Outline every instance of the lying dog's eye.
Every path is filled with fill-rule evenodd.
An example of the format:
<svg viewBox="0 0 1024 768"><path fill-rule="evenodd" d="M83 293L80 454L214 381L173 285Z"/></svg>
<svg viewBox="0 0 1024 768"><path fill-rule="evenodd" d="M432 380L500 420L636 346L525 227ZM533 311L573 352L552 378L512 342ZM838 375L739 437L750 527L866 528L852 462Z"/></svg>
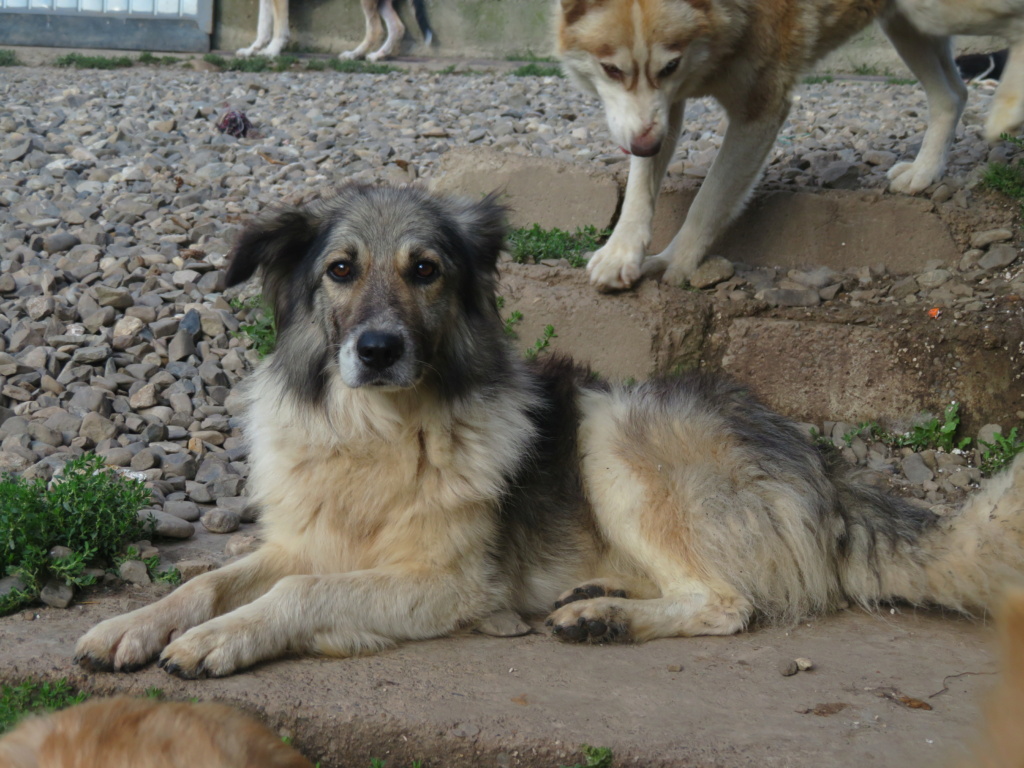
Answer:
<svg viewBox="0 0 1024 768"><path fill-rule="evenodd" d="M345 281L351 278L353 274L353 270L351 262L345 261L338 261L330 265L328 273L335 281Z"/></svg>
<svg viewBox="0 0 1024 768"><path fill-rule="evenodd" d="M623 77L623 71L616 66L609 64L601 64L606 74L611 78L617 80L621 80Z"/></svg>
<svg viewBox="0 0 1024 768"><path fill-rule="evenodd" d="M413 272L416 277L422 280L427 280L436 276L438 271L435 263L428 260L419 260L414 265Z"/></svg>
<svg viewBox="0 0 1024 768"><path fill-rule="evenodd" d="M670 75L676 71L680 63L680 59L677 58L668 63L659 73L659 77L666 77Z"/></svg>

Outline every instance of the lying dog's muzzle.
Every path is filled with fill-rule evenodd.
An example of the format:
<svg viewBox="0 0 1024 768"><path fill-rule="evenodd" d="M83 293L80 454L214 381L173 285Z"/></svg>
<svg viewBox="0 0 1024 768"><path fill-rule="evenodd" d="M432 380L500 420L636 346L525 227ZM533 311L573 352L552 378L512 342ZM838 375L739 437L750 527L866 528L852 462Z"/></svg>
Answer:
<svg viewBox="0 0 1024 768"><path fill-rule="evenodd" d="M361 363L368 368L378 371L386 370L400 360L405 350L405 343L403 337L397 334L383 331L372 330L363 332L358 338L356 345L356 352Z"/></svg>

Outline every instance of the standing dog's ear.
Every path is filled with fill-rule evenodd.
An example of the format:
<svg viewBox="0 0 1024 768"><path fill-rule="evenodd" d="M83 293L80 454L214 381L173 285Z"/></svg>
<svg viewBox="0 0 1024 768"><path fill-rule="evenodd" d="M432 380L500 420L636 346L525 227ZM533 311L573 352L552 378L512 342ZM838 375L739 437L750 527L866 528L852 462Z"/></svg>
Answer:
<svg viewBox="0 0 1024 768"><path fill-rule="evenodd" d="M263 296L273 308L278 322L287 322L287 301L283 294L283 289L291 273L298 267L320 233L317 219L307 207L282 210L261 218L250 224L243 230L232 250L226 280L227 287L239 284L250 278L261 267L263 271Z"/></svg>

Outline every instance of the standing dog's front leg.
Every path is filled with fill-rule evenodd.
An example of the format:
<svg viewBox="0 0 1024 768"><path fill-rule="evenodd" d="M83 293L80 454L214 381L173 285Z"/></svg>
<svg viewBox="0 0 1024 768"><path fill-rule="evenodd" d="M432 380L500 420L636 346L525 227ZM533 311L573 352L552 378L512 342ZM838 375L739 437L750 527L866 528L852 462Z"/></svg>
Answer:
<svg viewBox="0 0 1024 768"><path fill-rule="evenodd" d="M91 670L134 671L154 659L167 644L191 628L253 599L262 594L287 572L282 566L286 559L275 557L271 548L265 547L250 555L221 569L200 576L186 583L158 602L100 623L79 639L75 651L75 662Z"/></svg>
<svg viewBox="0 0 1024 768"><path fill-rule="evenodd" d="M383 34L384 30L378 8L378 0L360 0L365 22L365 31L364 38L356 48L339 54L339 58L343 60L355 60L365 58L367 54L376 44Z"/></svg>
<svg viewBox="0 0 1024 768"><path fill-rule="evenodd" d="M883 30L924 88L928 104L928 121L921 147L915 160L896 164L888 171L892 191L910 194L920 193L942 176L960 117L966 105L967 91L955 65L950 38L926 34L894 9L879 19Z"/></svg>
<svg viewBox="0 0 1024 768"><path fill-rule="evenodd" d="M401 44L405 34L405 27L393 4L393 0L381 0L377 10L383 18L387 31L386 39L379 49L367 55L367 60L373 62L387 58L395 53Z"/></svg>
<svg viewBox="0 0 1024 768"><path fill-rule="evenodd" d="M483 614L487 599L484 580L416 568L393 566L342 574L288 576L260 599L190 630L165 648L159 663L167 672L185 678L224 676L262 660L278 657L288 652L315 652L344 656L378 651L402 640L440 637Z"/></svg>
<svg viewBox="0 0 1024 768"><path fill-rule="evenodd" d="M1014 134L1024 123L1024 40L1014 40L1009 53L999 85L994 96L990 113L985 125L985 139L991 142L997 142L1003 134Z"/></svg>
<svg viewBox="0 0 1024 768"><path fill-rule="evenodd" d="M608 242L592 256L587 266L591 283L603 290L623 290L631 287L641 276L641 266L651 239L652 221L657 197L664 175L678 143L686 101L681 100L670 105L666 135L657 154L652 157L632 156L622 211Z"/></svg>
<svg viewBox="0 0 1024 768"><path fill-rule="evenodd" d="M681 285L686 281L733 219L741 212L788 112L788 100L767 109L756 121L731 117L721 148L695 198L682 227L665 250L645 264L645 273L665 269L663 281Z"/></svg>

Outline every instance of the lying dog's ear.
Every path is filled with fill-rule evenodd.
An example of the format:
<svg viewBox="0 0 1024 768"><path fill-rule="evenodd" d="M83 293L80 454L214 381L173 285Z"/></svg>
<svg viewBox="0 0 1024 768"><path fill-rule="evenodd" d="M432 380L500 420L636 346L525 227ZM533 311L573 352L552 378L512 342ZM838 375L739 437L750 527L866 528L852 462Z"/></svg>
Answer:
<svg viewBox="0 0 1024 768"><path fill-rule="evenodd" d="M226 276L226 287L235 285L250 279L259 267L263 269L263 296L276 310L281 289L287 277L301 262L320 233L317 219L312 215L308 208L293 208L275 212L248 225L238 238L229 256L230 262Z"/></svg>
<svg viewBox="0 0 1024 768"><path fill-rule="evenodd" d="M466 245L470 255L477 264L492 269L496 268L498 258L503 247L507 234L507 208L498 202L498 192L492 192L478 202L465 202L453 212L463 241Z"/></svg>

